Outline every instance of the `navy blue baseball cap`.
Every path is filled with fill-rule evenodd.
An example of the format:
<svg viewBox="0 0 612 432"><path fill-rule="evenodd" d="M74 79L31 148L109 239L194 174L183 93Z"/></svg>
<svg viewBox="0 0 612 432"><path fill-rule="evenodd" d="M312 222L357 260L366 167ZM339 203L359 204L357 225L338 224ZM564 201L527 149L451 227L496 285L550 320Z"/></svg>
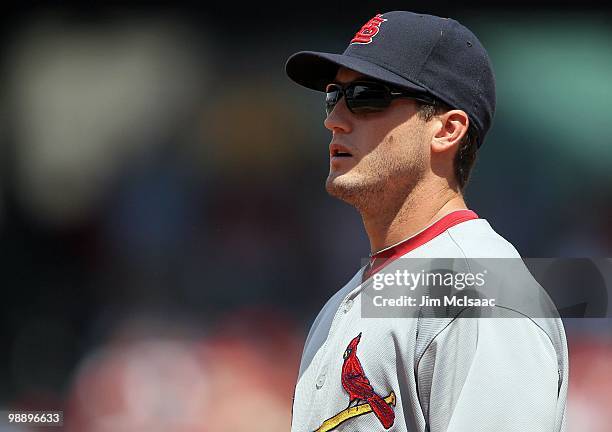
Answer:
<svg viewBox="0 0 612 432"><path fill-rule="evenodd" d="M303 51L293 54L286 62L285 69L288 76L298 84L317 91L324 91L327 84L334 81L338 69L343 66L380 81L399 87L432 95L453 108L465 111L478 133L478 144L479 148L491 125L495 109L495 80L491 62L487 52L473 32L453 19L404 11L394 11L374 16L356 33L343 54L308 51Z"/></svg>

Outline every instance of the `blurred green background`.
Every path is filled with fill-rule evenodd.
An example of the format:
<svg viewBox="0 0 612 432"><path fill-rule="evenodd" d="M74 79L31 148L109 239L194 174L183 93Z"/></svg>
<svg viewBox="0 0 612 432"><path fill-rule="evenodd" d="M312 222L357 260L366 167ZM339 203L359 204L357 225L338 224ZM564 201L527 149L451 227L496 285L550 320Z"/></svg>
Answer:
<svg viewBox="0 0 612 432"><path fill-rule="evenodd" d="M64 409L69 431L283 431L289 429L293 388L306 331L323 303L355 273L370 249L357 212L327 196L323 186L328 168L329 133L323 126L324 113L322 95L293 85L283 72L287 56L302 49L342 52L355 32L375 13L401 9L452 17L471 28L490 52L497 78L498 107L493 127L482 150L467 192L468 204L527 257L612 257L612 101L612 12L583 2L564 5L529 2L358 2L327 3L216 5L177 2L17 3L3 13L0 46L0 279L3 295L0 308L0 409ZM605 431L612 421L612 342L610 320L567 320L570 357L569 431Z"/></svg>

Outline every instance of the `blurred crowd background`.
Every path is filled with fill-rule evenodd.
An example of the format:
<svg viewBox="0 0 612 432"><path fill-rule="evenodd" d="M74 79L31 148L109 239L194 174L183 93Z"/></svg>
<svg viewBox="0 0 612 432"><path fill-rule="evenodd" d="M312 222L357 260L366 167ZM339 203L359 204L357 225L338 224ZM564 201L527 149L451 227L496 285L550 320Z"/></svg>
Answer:
<svg viewBox="0 0 612 432"><path fill-rule="evenodd" d="M497 74L498 108L494 125L481 152L467 195L468 204L527 257L612 257L612 31L611 10L591 7L585 2L553 6L531 2L375 2L339 2L274 4L105 2L101 3L19 3L4 10L0 35L0 182L0 409L64 409L65 431L289 431L293 391L304 338L320 306L355 273L370 249L356 211L326 195L323 185L328 169L328 131L323 127L324 111L321 95L294 85L284 74L284 62L291 53L304 49L342 52L354 33L375 13L401 8L455 18L474 30L490 53ZM566 320L570 353L569 431L609 431L612 420L612 327L606 319ZM0 431L21 431L25 428L0 425Z"/></svg>

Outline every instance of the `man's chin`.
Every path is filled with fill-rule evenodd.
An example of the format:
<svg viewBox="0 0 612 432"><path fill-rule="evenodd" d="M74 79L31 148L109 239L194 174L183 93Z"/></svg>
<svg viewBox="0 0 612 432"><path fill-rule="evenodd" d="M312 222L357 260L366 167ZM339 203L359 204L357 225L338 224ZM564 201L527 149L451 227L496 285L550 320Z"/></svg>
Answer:
<svg viewBox="0 0 612 432"><path fill-rule="evenodd" d="M331 194L333 193L332 192L338 188L342 187L342 186L346 181L347 180L342 178L345 177L341 174L338 174L330 172L326 180L325 187L326 185L326 190Z"/></svg>
<svg viewBox="0 0 612 432"><path fill-rule="evenodd" d="M360 211L364 211L373 205L377 205L384 196L385 192L385 181L379 177L373 177L360 175L354 172L348 173L338 174L332 171L327 178L325 186L329 195L345 202Z"/></svg>
<svg viewBox="0 0 612 432"><path fill-rule="evenodd" d="M326 181L325 187L329 195L342 200L350 204L354 204L357 196L359 196L362 186L357 178L349 174L340 174L330 173Z"/></svg>

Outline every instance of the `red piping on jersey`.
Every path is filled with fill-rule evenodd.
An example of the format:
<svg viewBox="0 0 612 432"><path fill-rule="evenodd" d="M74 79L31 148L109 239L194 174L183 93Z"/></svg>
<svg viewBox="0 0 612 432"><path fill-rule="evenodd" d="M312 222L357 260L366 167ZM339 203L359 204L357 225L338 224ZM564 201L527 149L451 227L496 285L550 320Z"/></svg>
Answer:
<svg viewBox="0 0 612 432"><path fill-rule="evenodd" d="M368 268L364 273L363 278L364 281L373 274L379 271L385 266L389 264L396 259L417 248L428 242L452 227L463 222L479 218L477 214L471 210L465 209L452 212L443 217L419 233L390 248L380 252L371 256Z"/></svg>

